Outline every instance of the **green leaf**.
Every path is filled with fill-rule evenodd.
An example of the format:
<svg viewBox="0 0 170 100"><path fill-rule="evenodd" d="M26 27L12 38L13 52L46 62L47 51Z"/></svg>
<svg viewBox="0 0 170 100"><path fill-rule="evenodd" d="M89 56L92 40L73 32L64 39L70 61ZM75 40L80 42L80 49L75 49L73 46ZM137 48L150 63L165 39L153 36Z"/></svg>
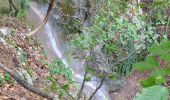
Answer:
<svg viewBox="0 0 170 100"><path fill-rule="evenodd" d="M155 85L155 77L149 77L148 79L144 80L143 79L140 83L143 87L147 87Z"/></svg>
<svg viewBox="0 0 170 100"><path fill-rule="evenodd" d="M26 17L26 11L24 9L20 9L17 14L17 17L22 18Z"/></svg>
<svg viewBox="0 0 170 100"><path fill-rule="evenodd" d="M163 39L159 45L154 45L149 48L149 51L154 55L158 55L168 53L170 50L170 41L168 39L164 39L164 41Z"/></svg>
<svg viewBox="0 0 170 100"><path fill-rule="evenodd" d="M114 81L115 79L116 81L116 75L114 74L112 74L108 76L109 78L110 79Z"/></svg>
<svg viewBox="0 0 170 100"><path fill-rule="evenodd" d="M132 99L135 100L168 100L169 92L168 94L168 89L166 87L160 86L154 86L150 87L142 89L142 91L136 94L136 96Z"/></svg>
<svg viewBox="0 0 170 100"><path fill-rule="evenodd" d="M157 76L155 82L156 85L161 85L166 82L166 78L161 76Z"/></svg>
<svg viewBox="0 0 170 100"><path fill-rule="evenodd" d="M145 61L139 62L135 64L134 63L134 68L138 70L139 71L144 71L153 69L158 67L159 65L159 64L156 60L154 56L148 56Z"/></svg>
<svg viewBox="0 0 170 100"><path fill-rule="evenodd" d="M153 71L151 75L152 77L161 76L170 76L170 68L164 68L157 70Z"/></svg>
<svg viewBox="0 0 170 100"><path fill-rule="evenodd" d="M141 81L141 85L144 87L147 87L155 85L160 85L164 83L165 81L166 83L166 79L165 76L170 76L170 68L164 68L160 69L153 71L148 79L144 80Z"/></svg>
<svg viewBox="0 0 170 100"><path fill-rule="evenodd" d="M69 86L68 84L67 84L62 87L66 92L68 90Z"/></svg>
<svg viewBox="0 0 170 100"><path fill-rule="evenodd" d="M170 53L165 53L160 55L161 60L165 61L170 62Z"/></svg>
<svg viewBox="0 0 170 100"><path fill-rule="evenodd" d="M10 74L9 73L5 73L4 77L5 79L5 81L10 82L11 78Z"/></svg>

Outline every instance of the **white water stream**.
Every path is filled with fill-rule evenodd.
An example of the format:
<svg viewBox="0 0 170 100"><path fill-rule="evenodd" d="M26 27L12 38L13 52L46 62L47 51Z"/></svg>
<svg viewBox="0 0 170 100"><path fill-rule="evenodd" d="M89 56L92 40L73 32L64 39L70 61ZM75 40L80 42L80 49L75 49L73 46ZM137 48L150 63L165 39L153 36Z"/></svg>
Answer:
<svg viewBox="0 0 170 100"><path fill-rule="evenodd" d="M38 32L37 36L40 40L44 47L44 48L48 53L50 57L55 57L53 58L59 57L59 58L63 56L65 48L64 41L61 39L63 39L61 35L58 34L61 33L62 33L61 28L60 26L56 27L53 27L50 22L48 22L43 29ZM29 17L28 18L36 27L42 23L40 22L42 22L46 12L46 8L40 7L35 3L31 2L33 3L30 3L30 10L29 8L28 13ZM63 63L68 67L70 66L72 69L75 81L82 83L84 75L84 62L79 62L76 60L72 60L74 61L70 64L67 63L66 59L62 59ZM111 100L109 99L109 95L108 93L105 85L103 85L98 91L95 95L93 99L94 100ZM88 96L92 94L99 82L93 81L89 81L91 82L86 82L83 92ZM56 32L55 30L54 32L54 28L58 31ZM83 71L82 69L83 67Z"/></svg>

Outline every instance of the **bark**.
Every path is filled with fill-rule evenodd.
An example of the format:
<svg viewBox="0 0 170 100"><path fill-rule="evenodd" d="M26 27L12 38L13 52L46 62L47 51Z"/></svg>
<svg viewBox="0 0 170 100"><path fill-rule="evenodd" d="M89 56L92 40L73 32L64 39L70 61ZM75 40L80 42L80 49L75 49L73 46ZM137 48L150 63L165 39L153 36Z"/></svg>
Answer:
<svg viewBox="0 0 170 100"><path fill-rule="evenodd" d="M54 96L52 94L48 94L38 89L24 80L23 78L14 72L13 72L7 67L2 64L1 63L0 61L0 68L4 70L6 72L10 74L21 86L30 91L45 98L52 100L54 99Z"/></svg>

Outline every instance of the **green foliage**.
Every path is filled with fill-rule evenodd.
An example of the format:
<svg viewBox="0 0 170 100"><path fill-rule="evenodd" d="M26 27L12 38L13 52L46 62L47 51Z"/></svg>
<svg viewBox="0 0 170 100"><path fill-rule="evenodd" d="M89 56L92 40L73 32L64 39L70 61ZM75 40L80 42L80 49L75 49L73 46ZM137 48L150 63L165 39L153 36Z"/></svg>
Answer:
<svg viewBox="0 0 170 100"><path fill-rule="evenodd" d="M49 66L49 70L52 75L60 74L65 76L68 80L72 80L72 72L70 68L68 67L66 67L66 66L61 59L58 59L54 60L51 64L47 65Z"/></svg>
<svg viewBox="0 0 170 100"><path fill-rule="evenodd" d="M89 27L84 28L82 32L84 33L80 34L76 34L74 39L72 40L71 41L73 47L78 49L79 50L90 50L94 48L99 45L103 45L102 52L106 55L112 57L115 59L109 58L110 62L111 63L120 59L135 51L138 51L138 54L136 54L135 54L127 60L116 65L116 71L121 74L124 75L130 73L132 64L137 61L137 59L138 55L141 51L146 49L151 45L158 42L159 39L162 39L160 33L156 33L157 31L157 25L153 25L153 23L152 18L145 19L147 18L145 17L150 15L148 14L141 14L140 11L140 7L134 2L122 0L123 1L117 0L107 0L104 5L100 4L98 5L101 9L98 10L93 20L93 25ZM166 25L168 20L164 20L167 18L161 18L166 14L158 13L154 11L152 11L161 17L156 17L156 23L160 23L162 25ZM141 62L137 64L139 66L143 64L150 67L150 69L153 69L153 67L157 67L157 63L152 63L152 66L149 62L147 63ZM125 17L127 12L130 12L128 11L133 12L134 16L130 16ZM153 62L155 58L150 57L151 62ZM140 67L144 69L140 69L145 71L144 67ZM168 59L168 56L165 58L165 56L163 57L166 59ZM154 9L158 9L159 7L158 6ZM154 8L150 8L148 9L152 9ZM147 55L142 55L145 56Z"/></svg>
<svg viewBox="0 0 170 100"><path fill-rule="evenodd" d="M27 14L26 13L26 8L28 8L30 0L21 0L20 4L21 2L21 7L19 9L16 17L17 17L24 19L25 18Z"/></svg>
<svg viewBox="0 0 170 100"><path fill-rule="evenodd" d="M153 46L149 48L149 51L154 55L161 55L166 56L163 54L168 54L169 51L170 53L170 41L168 39L164 39L164 41L163 39L159 45L153 45ZM164 58L164 57L163 56L163 58Z"/></svg>
<svg viewBox="0 0 170 100"><path fill-rule="evenodd" d="M138 70L138 71L142 71L151 70L156 68L160 65L159 64L155 57L151 56L148 56L146 59L146 61L139 62L135 64L134 63L134 68Z"/></svg>
<svg viewBox="0 0 170 100"><path fill-rule="evenodd" d="M26 53L21 51L19 52L21 52L20 57L20 59L21 63L25 63L26 62L28 58Z"/></svg>
<svg viewBox="0 0 170 100"><path fill-rule="evenodd" d="M20 9L17 14L17 17L20 18L25 18L26 17L26 13L25 9Z"/></svg>
<svg viewBox="0 0 170 100"><path fill-rule="evenodd" d="M133 100L168 100L169 94L169 93L167 88L162 86L153 86L151 87L146 88L142 89L139 93L137 93Z"/></svg>
<svg viewBox="0 0 170 100"><path fill-rule="evenodd" d="M5 73L4 78L6 82L10 82L11 81L11 77L9 73Z"/></svg>
<svg viewBox="0 0 170 100"><path fill-rule="evenodd" d="M0 86L3 86L4 84L4 80L2 76L0 76Z"/></svg>
<svg viewBox="0 0 170 100"><path fill-rule="evenodd" d="M69 95L65 93L68 91L70 84L71 83L66 83L63 85L62 85L59 83L58 83L56 79L52 77L48 77L48 79L51 83L49 87L46 88L47 91L49 91L49 90L54 92L57 93L58 93L60 99L62 99L63 96L66 97L66 95Z"/></svg>
<svg viewBox="0 0 170 100"><path fill-rule="evenodd" d="M135 64L134 63L134 68L139 71L146 71L151 70L152 72L148 79L141 81L142 86L147 87L155 85L160 85L164 83L165 81L166 83L166 78L164 77L169 76L170 76L170 68L159 68L160 66L160 62L167 61L165 62L170 62L169 58L170 56L169 57L170 47L170 41L168 39L164 39L164 41L163 39L159 45L154 45L149 48L150 54L145 60L146 61L139 62ZM165 66L164 64L163 66Z"/></svg>
<svg viewBox="0 0 170 100"><path fill-rule="evenodd" d="M10 83L11 81L11 77L9 73L4 73L4 75L2 76L0 76L0 86L2 86L6 83Z"/></svg>

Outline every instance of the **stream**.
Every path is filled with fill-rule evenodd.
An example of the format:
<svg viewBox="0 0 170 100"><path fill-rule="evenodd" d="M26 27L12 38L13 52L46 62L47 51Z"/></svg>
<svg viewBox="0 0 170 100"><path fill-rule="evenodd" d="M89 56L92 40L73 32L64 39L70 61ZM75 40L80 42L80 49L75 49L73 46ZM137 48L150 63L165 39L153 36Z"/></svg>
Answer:
<svg viewBox="0 0 170 100"><path fill-rule="evenodd" d="M63 56L64 52L68 50L65 43L65 39L63 35L63 30L60 24L56 23L59 18L60 17L56 14L51 13L53 14L50 16L54 18L51 20L52 18L50 18L50 19L42 30L39 30L39 31L36 35L42 44L44 48L50 57L51 58L60 58ZM37 3L33 2L31 2L28 11L28 18L31 22L36 27L41 24L46 13L48 5L37 5ZM84 61L81 62L76 59L73 59L71 63L68 62L66 57L62 59L63 62L66 66L71 68L73 73L74 79L76 82L81 83L82 83L84 76L85 71L84 66L85 66ZM100 80L94 77L91 81L85 83L85 86L83 90L83 93L88 97L91 95L96 88L100 82L96 82ZM98 91L93 98L93 100L111 100L109 96L108 89L108 87L104 84Z"/></svg>

